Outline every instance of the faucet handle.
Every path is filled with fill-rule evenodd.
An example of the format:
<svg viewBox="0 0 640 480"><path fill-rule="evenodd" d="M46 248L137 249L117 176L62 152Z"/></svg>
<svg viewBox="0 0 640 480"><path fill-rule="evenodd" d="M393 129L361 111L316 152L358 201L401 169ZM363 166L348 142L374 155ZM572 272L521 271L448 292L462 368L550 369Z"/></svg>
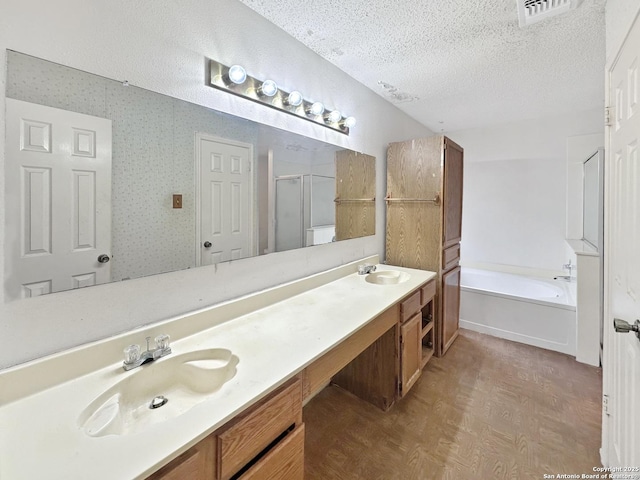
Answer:
<svg viewBox="0 0 640 480"><path fill-rule="evenodd" d="M155 337L156 347L159 349L164 350L168 348L169 344L170 336L166 334L162 334Z"/></svg>
<svg viewBox="0 0 640 480"><path fill-rule="evenodd" d="M127 346L124 350L124 364L130 365L136 363L140 358L140 346L136 344Z"/></svg>
<svg viewBox="0 0 640 480"><path fill-rule="evenodd" d="M364 275L375 271L376 270L376 266L372 264L368 263L364 263L366 264L362 264L358 265L358 274L360 275Z"/></svg>

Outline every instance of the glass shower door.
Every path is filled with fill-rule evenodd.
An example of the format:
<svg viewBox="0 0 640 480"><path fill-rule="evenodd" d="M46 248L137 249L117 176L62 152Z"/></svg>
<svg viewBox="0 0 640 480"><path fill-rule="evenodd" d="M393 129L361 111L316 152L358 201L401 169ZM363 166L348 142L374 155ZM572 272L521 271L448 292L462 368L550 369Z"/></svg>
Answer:
<svg viewBox="0 0 640 480"><path fill-rule="evenodd" d="M275 251L282 251L304 247L304 241L303 182L303 176L287 176L275 178Z"/></svg>

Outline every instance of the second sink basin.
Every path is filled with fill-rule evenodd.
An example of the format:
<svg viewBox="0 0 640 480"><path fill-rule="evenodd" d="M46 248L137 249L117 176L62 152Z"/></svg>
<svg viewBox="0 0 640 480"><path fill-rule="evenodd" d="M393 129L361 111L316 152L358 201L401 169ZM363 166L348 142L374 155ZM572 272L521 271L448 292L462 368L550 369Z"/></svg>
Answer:
<svg viewBox="0 0 640 480"><path fill-rule="evenodd" d="M371 273L366 276L365 280L370 283L384 285L393 284L397 284L402 283L406 281L410 278L410 274L396 270L384 270Z"/></svg>
<svg viewBox="0 0 640 480"><path fill-rule="evenodd" d="M162 359L136 369L130 373L122 380L97 397L80 415L79 426L88 436L123 435L137 433L152 425L183 414L197 404L210 397L235 375L239 358L226 349L215 348L195 351ZM157 408L149 408L153 401Z"/></svg>

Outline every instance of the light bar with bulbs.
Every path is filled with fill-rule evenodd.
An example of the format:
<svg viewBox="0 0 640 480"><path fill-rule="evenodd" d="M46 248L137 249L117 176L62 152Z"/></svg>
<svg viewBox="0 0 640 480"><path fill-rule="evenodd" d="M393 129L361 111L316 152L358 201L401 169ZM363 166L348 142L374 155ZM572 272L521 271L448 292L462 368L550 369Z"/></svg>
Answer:
<svg viewBox="0 0 640 480"><path fill-rule="evenodd" d="M276 109L322 125L348 135L351 128L355 127L356 121L354 117L344 117L340 110L327 108L322 102L306 100L300 92L295 90L287 92L279 88L276 82L271 79L260 80L248 75L243 67L239 65L226 66L214 60L209 60L209 75L208 82L210 86L268 106Z"/></svg>

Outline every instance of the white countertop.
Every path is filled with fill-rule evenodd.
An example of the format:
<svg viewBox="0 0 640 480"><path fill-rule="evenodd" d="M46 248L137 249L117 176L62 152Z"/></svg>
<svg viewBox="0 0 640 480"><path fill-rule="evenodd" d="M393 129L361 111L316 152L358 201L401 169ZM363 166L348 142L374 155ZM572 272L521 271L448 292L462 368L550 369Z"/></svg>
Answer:
<svg viewBox="0 0 640 480"><path fill-rule="evenodd" d="M566 241L573 250L576 255L594 256L598 256L600 255L598 251L594 246L583 240L579 239L566 239Z"/></svg>
<svg viewBox="0 0 640 480"><path fill-rule="evenodd" d="M32 362L0 372L0 480L31 480L44 477L50 480L101 479L142 479L217 429L237 414L268 394L413 290L436 275L432 272L379 265L378 270L394 269L410 273L409 281L395 285L374 285L355 272L359 261L326 272L198 312ZM141 433L118 436L89 437L81 428L78 419L82 411L101 393L136 371L124 372L122 368L122 348L131 343L143 343L145 336L168 331L172 336L172 355L207 348L227 348L240 358L236 375L210 397L178 417L150 426ZM188 330L202 325L209 326L195 333ZM225 317L242 310L249 312L230 318ZM97 365L86 372L85 365ZM156 361L157 366L171 355Z"/></svg>

